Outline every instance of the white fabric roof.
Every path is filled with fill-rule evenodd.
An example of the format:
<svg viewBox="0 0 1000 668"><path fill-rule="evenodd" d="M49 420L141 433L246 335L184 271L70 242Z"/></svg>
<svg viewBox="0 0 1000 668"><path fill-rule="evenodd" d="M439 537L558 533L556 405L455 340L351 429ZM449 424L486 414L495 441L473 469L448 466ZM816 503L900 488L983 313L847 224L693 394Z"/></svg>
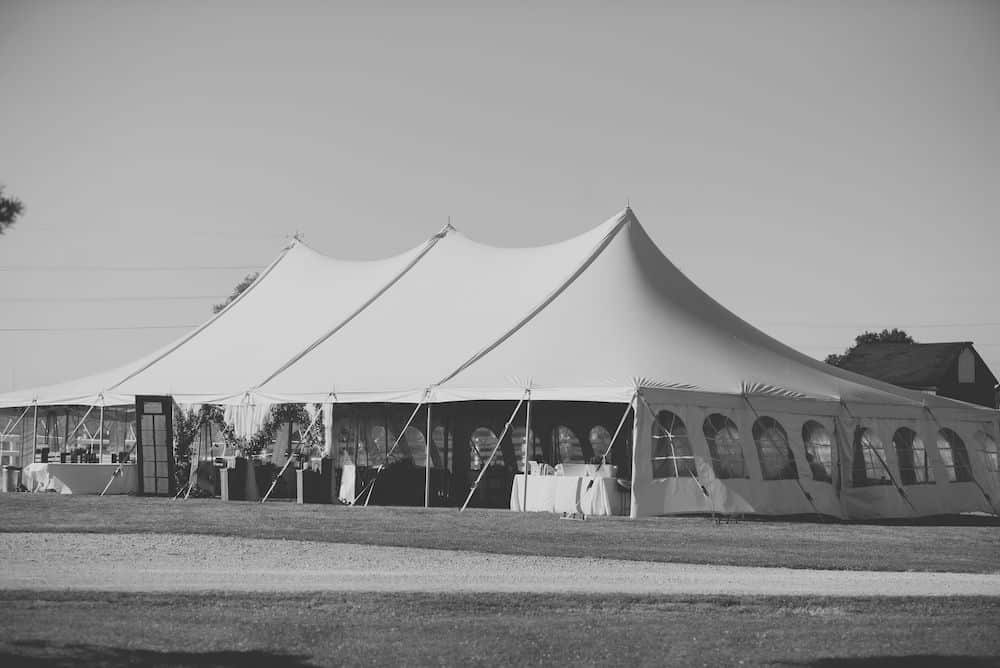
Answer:
<svg viewBox="0 0 1000 668"><path fill-rule="evenodd" d="M711 393L760 395L867 403L975 408L958 402L905 390L831 367L790 349L733 315L686 278L654 244L628 208L592 230L567 241L543 247L512 249L481 245L448 228L420 246L390 259L364 262L333 260L295 242L230 307L181 340L134 364L70 383L0 395L0 407L31 404L90 403L129 403L135 394L173 394L181 403L238 403L249 397L288 402L355 401L419 401L429 390L431 401L519 398L530 386L533 398L629 401L636 386L679 389Z"/></svg>

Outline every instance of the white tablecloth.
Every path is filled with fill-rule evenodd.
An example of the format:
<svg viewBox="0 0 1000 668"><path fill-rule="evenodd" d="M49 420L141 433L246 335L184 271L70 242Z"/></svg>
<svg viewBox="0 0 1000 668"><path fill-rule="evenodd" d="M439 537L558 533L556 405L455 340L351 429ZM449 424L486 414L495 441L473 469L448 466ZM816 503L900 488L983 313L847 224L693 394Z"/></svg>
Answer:
<svg viewBox="0 0 1000 668"><path fill-rule="evenodd" d="M22 475L22 483L29 491L36 492L54 491L63 494L100 494L108 483L119 464L72 464L50 463L32 463L23 468ZM137 467L133 464L124 464L122 468L122 474L115 478L107 493L112 494L123 494L136 493L138 489Z"/></svg>
<svg viewBox="0 0 1000 668"><path fill-rule="evenodd" d="M341 480L338 498L341 502L353 504L356 494L355 490L356 482L356 466L353 464L344 464L342 471Z"/></svg>
<svg viewBox="0 0 1000 668"><path fill-rule="evenodd" d="M532 475L528 480L526 510L565 513L582 513L586 515L625 515L627 506L627 498L614 478L600 478L565 476L542 476ZM522 500L524 492L524 474L517 474L513 481L510 509L517 511L522 510Z"/></svg>

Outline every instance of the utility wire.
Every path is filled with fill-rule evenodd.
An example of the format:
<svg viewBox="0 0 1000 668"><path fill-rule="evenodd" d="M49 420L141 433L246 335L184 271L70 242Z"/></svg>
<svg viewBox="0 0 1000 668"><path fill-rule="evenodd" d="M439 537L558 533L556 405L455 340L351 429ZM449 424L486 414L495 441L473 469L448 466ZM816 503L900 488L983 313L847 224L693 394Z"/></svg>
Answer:
<svg viewBox="0 0 1000 668"><path fill-rule="evenodd" d="M0 332L60 332L83 331L120 331L143 330L170 329L187 329L199 326L195 324L189 324L187 325L151 325L129 326L96 326L62 327L14 328L0 328Z"/></svg>
<svg viewBox="0 0 1000 668"><path fill-rule="evenodd" d="M78 271L134 271L145 272L168 271L207 271L240 270L259 270L261 265L195 266L114 266L77 265L40 266L26 265L5 265L0 267L0 271L28 271L33 272L50 271L55 272Z"/></svg>
<svg viewBox="0 0 1000 668"><path fill-rule="evenodd" d="M756 324L763 326L780 326L810 328L850 328L871 327L870 323L833 323L789 322L762 321ZM960 327L989 326L1000 326L1000 321L987 322L923 323L899 323L895 324L896 327L913 328Z"/></svg>
<svg viewBox="0 0 1000 668"><path fill-rule="evenodd" d="M0 297L0 302L32 303L93 302L119 302L142 301L169 301L225 299L228 295L187 295L183 296L117 296L95 297Z"/></svg>
<svg viewBox="0 0 1000 668"><path fill-rule="evenodd" d="M794 349L805 350L827 350L839 348L843 349L850 346L845 346L843 342L832 344L822 345L824 344L808 344L796 345L796 344L783 341L783 343ZM973 341L974 347L987 347L1000 346L1000 342L993 343L991 342L977 342Z"/></svg>

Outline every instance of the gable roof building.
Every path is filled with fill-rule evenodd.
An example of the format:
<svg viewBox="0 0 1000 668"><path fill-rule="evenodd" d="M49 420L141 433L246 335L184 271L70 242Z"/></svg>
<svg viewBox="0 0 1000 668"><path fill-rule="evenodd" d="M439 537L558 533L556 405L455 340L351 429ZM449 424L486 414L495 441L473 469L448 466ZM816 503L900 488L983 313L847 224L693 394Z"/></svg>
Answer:
<svg viewBox="0 0 1000 668"><path fill-rule="evenodd" d="M996 393L997 379L970 342L914 343L916 344L892 343L866 344L858 346L845 356L841 365L846 370L906 388L935 394L992 408L996 407Z"/></svg>

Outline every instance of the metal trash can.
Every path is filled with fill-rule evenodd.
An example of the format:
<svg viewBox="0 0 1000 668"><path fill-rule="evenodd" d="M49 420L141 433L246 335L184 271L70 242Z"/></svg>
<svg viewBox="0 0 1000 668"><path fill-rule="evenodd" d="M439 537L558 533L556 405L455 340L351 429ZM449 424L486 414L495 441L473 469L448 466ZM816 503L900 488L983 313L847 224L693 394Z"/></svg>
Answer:
<svg viewBox="0 0 1000 668"><path fill-rule="evenodd" d="M21 468L16 466L3 465L0 475L0 492L17 492L19 487Z"/></svg>

